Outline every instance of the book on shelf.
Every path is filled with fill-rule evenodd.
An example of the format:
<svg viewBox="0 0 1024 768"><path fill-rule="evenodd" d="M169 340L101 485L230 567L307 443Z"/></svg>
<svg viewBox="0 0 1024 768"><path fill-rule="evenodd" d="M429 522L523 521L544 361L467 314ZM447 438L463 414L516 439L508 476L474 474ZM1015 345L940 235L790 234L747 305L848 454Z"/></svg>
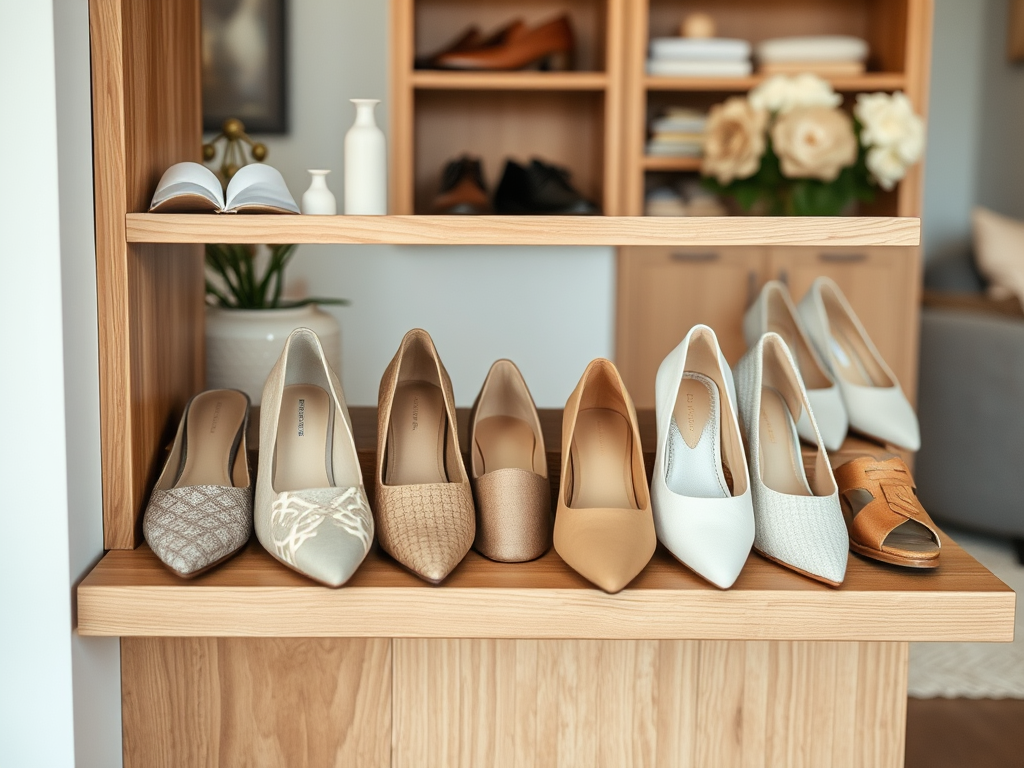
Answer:
<svg viewBox="0 0 1024 768"><path fill-rule="evenodd" d="M299 209L291 195L280 172L267 164L255 163L242 167L235 174L225 190L217 176L208 168L196 162L182 162L173 165L165 171L158 184L149 209L152 213L208 213L299 214Z"/></svg>
<svg viewBox="0 0 1024 768"><path fill-rule="evenodd" d="M647 63L647 71L649 75L655 76L678 77L746 77L752 73L753 68L750 60L734 61L690 61L684 60L650 59Z"/></svg>

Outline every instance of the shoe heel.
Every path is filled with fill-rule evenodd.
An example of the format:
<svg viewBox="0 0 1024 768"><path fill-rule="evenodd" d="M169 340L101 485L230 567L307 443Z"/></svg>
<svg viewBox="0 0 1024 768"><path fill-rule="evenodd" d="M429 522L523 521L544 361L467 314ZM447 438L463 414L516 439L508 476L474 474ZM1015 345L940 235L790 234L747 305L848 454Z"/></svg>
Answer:
<svg viewBox="0 0 1024 768"><path fill-rule="evenodd" d="M552 72L557 71L572 71L574 62L572 52L568 50L551 53L539 61L539 70Z"/></svg>

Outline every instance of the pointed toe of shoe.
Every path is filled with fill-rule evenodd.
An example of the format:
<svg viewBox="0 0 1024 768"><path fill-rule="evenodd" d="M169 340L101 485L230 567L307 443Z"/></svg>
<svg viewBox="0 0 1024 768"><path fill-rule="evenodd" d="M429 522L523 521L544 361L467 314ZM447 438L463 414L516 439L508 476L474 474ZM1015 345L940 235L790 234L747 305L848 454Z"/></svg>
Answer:
<svg viewBox="0 0 1024 768"><path fill-rule="evenodd" d="M487 558L501 562L523 562L535 559L544 554L551 545L552 536L551 489L548 479L529 470L510 468L487 473L473 481L477 502L477 526L474 547Z"/></svg>
<svg viewBox="0 0 1024 768"><path fill-rule="evenodd" d="M360 487L312 489L281 493L274 500L267 514L257 513L257 534L261 543L273 556L298 572L327 586L335 587L343 585L361 564L371 546L374 530L373 519L364 492Z"/></svg>
<svg viewBox="0 0 1024 768"><path fill-rule="evenodd" d="M769 558L813 578L835 585L841 584L844 579L849 555L849 538L840 507L837 493L823 497L792 496L761 487L755 498L756 522L755 548Z"/></svg>
<svg viewBox="0 0 1024 768"><path fill-rule="evenodd" d="M807 390L807 398L825 448L829 451L838 451L847 435L849 427L848 418L841 391L837 385L828 388ZM814 444L816 440L811 422L807 414L802 413L797 426L800 437L809 443Z"/></svg>
<svg viewBox="0 0 1024 768"><path fill-rule="evenodd" d="M154 490L145 512L143 526L144 536L153 552L170 569L182 577L191 577L225 559L246 544L252 532L252 489L216 486L187 486L164 491Z"/></svg>
<svg viewBox="0 0 1024 768"><path fill-rule="evenodd" d="M641 573L654 554L657 539L650 511L589 509L584 510L561 509L555 523L554 546L560 557L582 576L608 593L619 592Z"/></svg>
<svg viewBox="0 0 1024 768"><path fill-rule="evenodd" d="M432 484L392 486L378 484L376 502L377 535L382 548L403 565L426 581L437 583L445 579L463 559L473 544L476 528L474 507L469 483Z"/></svg>
<svg viewBox="0 0 1024 768"><path fill-rule="evenodd" d="M722 589L728 589L734 584L745 564L754 540L754 517L752 501L749 492L739 497L723 499L691 498L673 494L665 488L657 488L654 499L655 517L658 538L679 561L703 578Z"/></svg>
<svg viewBox="0 0 1024 768"><path fill-rule="evenodd" d="M917 451L920 447L919 423L916 414L899 386L886 388L861 386L846 384L843 390L851 428L860 433L910 451Z"/></svg>

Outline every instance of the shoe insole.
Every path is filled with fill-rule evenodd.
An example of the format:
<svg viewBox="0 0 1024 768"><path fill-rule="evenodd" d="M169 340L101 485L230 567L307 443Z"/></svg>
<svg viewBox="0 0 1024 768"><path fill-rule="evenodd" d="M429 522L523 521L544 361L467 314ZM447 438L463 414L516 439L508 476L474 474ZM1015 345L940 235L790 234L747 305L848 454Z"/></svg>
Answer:
<svg viewBox="0 0 1024 768"><path fill-rule="evenodd" d="M578 412L571 448L573 491L570 506L574 508L606 508L617 509L638 508L632 474L632 431L629 423L623 415L611 409L591 408Z"/></svg>
<svg viewBox="0 0 1024 768"><path fill-rule="evenodd" d="M777 492L789 495L812 496L803 466L800 444L795 422L783 397L778 391L770 387L761 387L759 458L762 480L766 486Z"/></svg>
<svg viewBox="0 0 1024 768"><path fill-rule="evenodd" d="M910 552L928 553L939 550L939 546L930 530L922 524L912 520L908 520L891 531L883 541L883 547ZM867 489L857 488L847 491L842 495L849 508L853 518L875 499Z"/></svg>
<svg viewBox="0 0 1024 768"><path fill-rule="evenodd" d="M333 426L331 418L331 399L329 393L318 385L287 385L283 391L278 426L273 488L278 492L331 487L333 483L328 470L328 440Z"/></svg>
<svg viewBox="0 0 1024 768"><path fill-rule="evenodd" d="M829 316L830 333L829 342L832 354L838 365L840 374L846 381L857 385L885 387L892 386L892 383L877 362L874 356L853 324L845 314L838 318L831 312Z"/></svg>
<svg viewBox="0 0 1024 768"><path fill-rule="evenodd" d="M720 436L721 424L720 394L716 383L710 378L696 372L685 372L681 382L669 431L666 467L666 484L674 493L695 498L726 498L731 495L722 467Z"/></svg>
<svg viewBox="0 0 1024 768"><path fill-rule="evenodd" d="M186 446L185 464L174 486L181 487L205 485L232 486L232 469L248 407L248 400L240 392L228 390L215 390L203 393L194 398L190 406L186 422Z"/></svg>
<svg viewBox="0 0 1024 768"><path fill-rule="evenodd" d="M515 468L534 471L533 461L536 444L536 438L532 427L521 419L511 416L498 415L481 419L475 426L475 442L482 461L482 474L502 469Z"/></svg>
<svg viewBox="0 0 1024 768"><path fill-rule="evenodd" d="M384 481L389 485L435 484L448 482L445 466L445 439L448 426L443 394L440 386L424 381L403 381L396 386L388 429L386 475Z"/></svg>

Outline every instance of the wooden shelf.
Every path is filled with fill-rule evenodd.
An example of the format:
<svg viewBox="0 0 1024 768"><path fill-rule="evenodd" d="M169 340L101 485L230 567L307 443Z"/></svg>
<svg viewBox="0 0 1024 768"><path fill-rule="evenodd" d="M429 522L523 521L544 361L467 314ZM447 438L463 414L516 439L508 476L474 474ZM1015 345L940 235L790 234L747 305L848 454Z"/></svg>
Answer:
<svg viewBox="0 0 1024 768"><path fill-rule="evenodd" d="M645 155L642 162L644 170L655 171L688 172L699 172L702 164L702 157L685 156L679 157Z"/></svg>
<svg viewBox="0 0 1024 768"><path fill-rule="evenodd" d="M1013 634L1015 594L952 541L943 540L943 566L933 572L911 572L851 557L845 584L839 589L828 588L752 554L735 587L725 592L708 585L661 549L633 584L617 596L602 593L565 565L553 550L533 563L495 564L472 551L440 588L425 583L375 549L346 587L335 590L319 586L276 562L254 540L240 555L207 574L186 582L169 573L148 548L110 551L78 587L78 632L83 635L123 636L382 637L800 640L1011 641Z"/></svg>
<svg viewBox="0 0 1024 768"><path fill-rule="evenodd" d="M646 75L644 81L644 87L649 91L667 91L745 92L757 86L767 78L762 75L754 75L746 77L674 77ZM856 76L823 78L829 81L834 89L841 92L882 91L889 91L905 89L907 80L903 73L874 72Z"/></svg>
<svg viewBox="0 0 1024 768"><path fill-rule="evenodd" d="M728 246L732 245L783 246L917 246L920 241L920 220L916 218L876 217L817 218L715 217L660 218L652 217L464 216L359 216L126 214L126 231L128 243L317 243L430 245L670 245Z"/></svg>
<svg viewBox="0 0 1024 768"><path fill-rule="evenodd" d="M410 75L411 85L418 90L512 90L535 91L602 91L608 86L608 75L603 72L535 72L531 71L499 72L473 72L417 70Z"/></svg>
<svg viewBox="0 0 1024 768"><path fill-rule="evenodd" d="M375 547L349 584L337 591L319 586L275 561L254 539L238 557L191 581L181 580L169 572L148 548L110 551L78 588L78 632L88 635L137 636L283 636L672 639L1009 641L1013 633L1014 593L953 542L943 539L942 566L934 571L910 571L851 556L846 581L840 589L829 588L752 554L734 588L724 592L709 585L660 549L643 573L620 595L605 595L564 564L554 551L529 564L495 564L472 551L440 588L425 584ZM352 424L364 480L370 488L375 470L376 409L352 408ZM559 483L561 411L543 408L540 412L554 494ZM882 455L884 447L851 437L830 459L835 466L864 453ZM653 411L637 412L646 466L652 468L655 436ZM468 410L458 410L461 443L465 446ZM813 457L809 450L803 459L813 473ZM249 428L258 431L256 412Z"/></svg>

